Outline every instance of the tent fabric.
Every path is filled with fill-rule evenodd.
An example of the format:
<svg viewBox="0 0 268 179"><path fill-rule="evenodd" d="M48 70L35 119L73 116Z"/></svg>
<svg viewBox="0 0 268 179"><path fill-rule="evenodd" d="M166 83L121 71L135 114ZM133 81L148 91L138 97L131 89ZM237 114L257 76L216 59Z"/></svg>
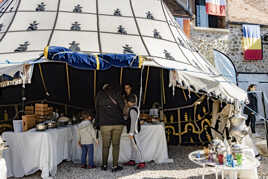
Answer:
<svg viewBox="0 0 268 179"><path fill-rule="evenodd" d="M215 68L205 59L198 52L180 29L178 24L166 5L162 0L148 0L144 1L136 0L127 1L123 0L92 0L88 1L82 0L71 1L67 0L37 0L6 0L1 7L4 10L0 12L0 63L4 63L7 61L24 62L37 59L43 54L43 49L47 46L55 46L64 47L76 52L95 55L112 54L134 54L145 58L143 65L175 70L178 75L176 79L179 82L185 81L186 86L180 86L189 89L192 85L197 90L210 91L223 91L221 83L218 79L219 74ZM245 91L235 97L227 96L222 92L222 99L241 100L247 99ZM209 88L206 82L215 83L213 88ZM192 76L198 77L198 81L191 80ZM233 90L241 91L239 88L234 86ZM67 56L74 55L74 53L65 53ZM3 64L0 68L7 67ZM100 68L106 68L105 64ZM170 84L181 84L176 82ZM89 64L94 64L91 60ZM221 78L220 80L227 81Z"/></svg>
<svg viewBox="0 0 268 179"><path fill-rule="evenodd" d="M105 70L109 69L113 66L114 67L125 67L138 68L142 66L142 64L143 58L135 55L136 54L104 54L94 55L84 54L76 52L73 52L69 49L62 47L58 47L52 46L50 47L46 47L44 51L44 54L47 59L54 61L59 61L68 63L70 66L83 70Z"/></svg>
<svg viewBox="0 0 268 179"><path fill-rule="evenodd" d="M237 84L236 76L237 76L235 67L230 58L221 52L217 50L214 49L213 51L214 55L214 59L215 65L217 69L226 79L234 84Z"/></svg>

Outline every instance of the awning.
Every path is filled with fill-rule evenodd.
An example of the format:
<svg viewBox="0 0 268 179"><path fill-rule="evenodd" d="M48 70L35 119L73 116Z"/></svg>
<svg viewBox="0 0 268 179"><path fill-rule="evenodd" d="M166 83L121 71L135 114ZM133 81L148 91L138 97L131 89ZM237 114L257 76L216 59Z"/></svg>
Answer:
<svg viewBox="0 0 268 179"><path fill-rule="evenodd" d="M140 60L144 58L144 65L157 67L175 71L171 77L171 86L179 86L194 91L202 90L209 94L215 94L220 98L229 101L239 100L244 101L246 98L246 92L242 91L237 86L230 86L222 76L217 72L212 64L201 56L184 34L180 29L178 24L172 14L167 7L163 0L145 0L147 1L135 0L128 1L122 0L98 0L98 4L94 1L90 2L83 0L72 1L66 0L44 0L40 1L30 0L25 1L15 0L8 0L1 4L0 21L0 68L2 68L2 74L8 75L14 79L15 74L22 72L24 64L33 63L37 63L36 59L43 55L43 51L46 46L63 47L64 54L59 52L51 59L48 53L49 59L62 61L66 62L70 65L82 69L107 69L113 66L123 67L130 66L136 68L141 65ZM11 74L5 74L6 68L12 66L17 67L21 65L20 69ZM232 93L228 91L232 87ZM174 73L176 77L173 79Z"/></svg>

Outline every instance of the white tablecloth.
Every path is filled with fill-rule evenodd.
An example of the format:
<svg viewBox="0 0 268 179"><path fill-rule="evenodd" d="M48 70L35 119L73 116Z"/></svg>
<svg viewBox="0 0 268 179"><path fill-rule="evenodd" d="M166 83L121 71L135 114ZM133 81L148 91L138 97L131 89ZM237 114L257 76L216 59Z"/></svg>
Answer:
<svg viewBox="0 0 268 179"><path fill-rule="evenodd" d="M173 160L168 158L168 152L166 139L164 125L160 124L158 125L143 125L142 124L140 133L137 136L139 142L140 140L140 145L142 152L144 158L146 162L150 161L154 161L156 163L166 163L173 162ZM125 162L129 160L131 155L130 141L126 133L126 129L125 127L121 138L120 147L120 151L119 162ZM73 150L74 152L72 156L72 161L77 162L75 163L80 162L81 154L81 148L78 146L77 141L77 127L76 125L73 129L74 142L73 143ZM94 159L96 163L101 163L102 159L102 145L100 132L99 131L100 138L99 136L100 142L100 143L97 147L95 144ZM112 147L111 145L109 157L109 161L112 161Z"/></svg>
<svg viewBox="0 0 268 179"><path fill-rule="evenodd" d="M10 132L6 132L2 134L3 139L7 142L9 149L2 154L6 161L7 165L7 176L10 177L11 176L20 177L31 174L39 170L42 170L41 178L48 178L50 175L55 176L57 169L57 165L61 162L66 159L71 159L72 132L72 127L63 127L65 128L51 129L43 132L39 132L35 131L35 129L27 132L17 133Z"/></svg>
<svg viewBox="0 0 268 179"><path fill-rule="evenodd" d="M0 159L0 179L6 179L7 177L7 171L5 159L1 158L3 159Z"/></svg>
<svg viewBox="0 0 268 179"><path fill-rule="evenodd" d="M34 173L39 170L42 170L41 178L47 178L50 176L55 176L57 171L57 165L64 160L72 160L75 162L80 162L81 150L77 143L77 125L62 128L52 129L42 132L38 132L34 129L30 131L18 133L10 132L6 132L2 134L2 138L7 142L9 149L2 154L6 161L7 171L7 177L15 176L16 177L20 177ZM153 161L157 163L173 162L168 157L168 152L164 126L162 125L143 125L141 131L137 137L141 139L141 146L145 161ZM130 159L130 145L129 140L125 133L123 133L121 138L120 162L124 162ZM95 148L95 154L94 154L96 163L101 162L101 141L99 146ZM110 152L110 160L112 158Z"/></svg>

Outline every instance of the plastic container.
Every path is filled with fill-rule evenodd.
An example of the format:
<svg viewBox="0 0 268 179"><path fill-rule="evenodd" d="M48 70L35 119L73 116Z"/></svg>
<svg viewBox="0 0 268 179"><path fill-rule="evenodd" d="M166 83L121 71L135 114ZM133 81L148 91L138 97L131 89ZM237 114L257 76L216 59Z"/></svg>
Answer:
<svg viewBox="0 0 268 179"><path fill-rule="evenodd" d="M18 133L16 132L22 132L23 130L23 125L22 120L13 120L13 126L14 132Z"/></svg>

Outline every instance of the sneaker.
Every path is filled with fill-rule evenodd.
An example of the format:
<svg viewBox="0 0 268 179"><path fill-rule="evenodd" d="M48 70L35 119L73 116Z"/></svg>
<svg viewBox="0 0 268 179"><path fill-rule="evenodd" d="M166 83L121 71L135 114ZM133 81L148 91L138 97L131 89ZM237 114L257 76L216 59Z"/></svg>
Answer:
<svg viewBox="0 0 268 179"><path fill-rule="evenodd" d="M115 172L123 170L123 167L119 166L114 167L112 168L112 172Z"/></svg>
<svg viewBox="0 0 268 179"><path fill-rule="evenodd" d="M256 138L260 138L262 136L258 133L254 133L253 136Z"/></svg>
<svg viewBox="0 0 268 179"><path fill-rule="evenodd" d="M101 170L102 170L106 171L107 169L107 165L103 165L101 168Z"/></svg>
<svg viewBox="0 0 268 179"><path fill-rule="evenodd" d="M262 161L263 159L261 155L259 154L258 153L255 157L257 160Z"/></svg>
<svg viewBox="0 0 268 179"><path fill-rule="evenodd" d="M80 167L85 169L87 166L85 165L80 165L82 166Z"/></svg>
<svg viewBox="0 0 268 179"><path fill-rule="evenodd" d="M97 167L94 165L92 166L88 166L88 169L93 169Z"/></svg>
<svg viewBox="0 0 268 179"><path fill-rule="evenodd" d="M145 168L145 162L141 163L139 163L136 168L137 169L141 169Z"/></svg>
<svg viewBox="0 0 268 179"><path fill-rule="evenodd" d="M131 160L126 163L123 164L126 166L135 166L136 164L136 162L132 160Z"/></svg>

